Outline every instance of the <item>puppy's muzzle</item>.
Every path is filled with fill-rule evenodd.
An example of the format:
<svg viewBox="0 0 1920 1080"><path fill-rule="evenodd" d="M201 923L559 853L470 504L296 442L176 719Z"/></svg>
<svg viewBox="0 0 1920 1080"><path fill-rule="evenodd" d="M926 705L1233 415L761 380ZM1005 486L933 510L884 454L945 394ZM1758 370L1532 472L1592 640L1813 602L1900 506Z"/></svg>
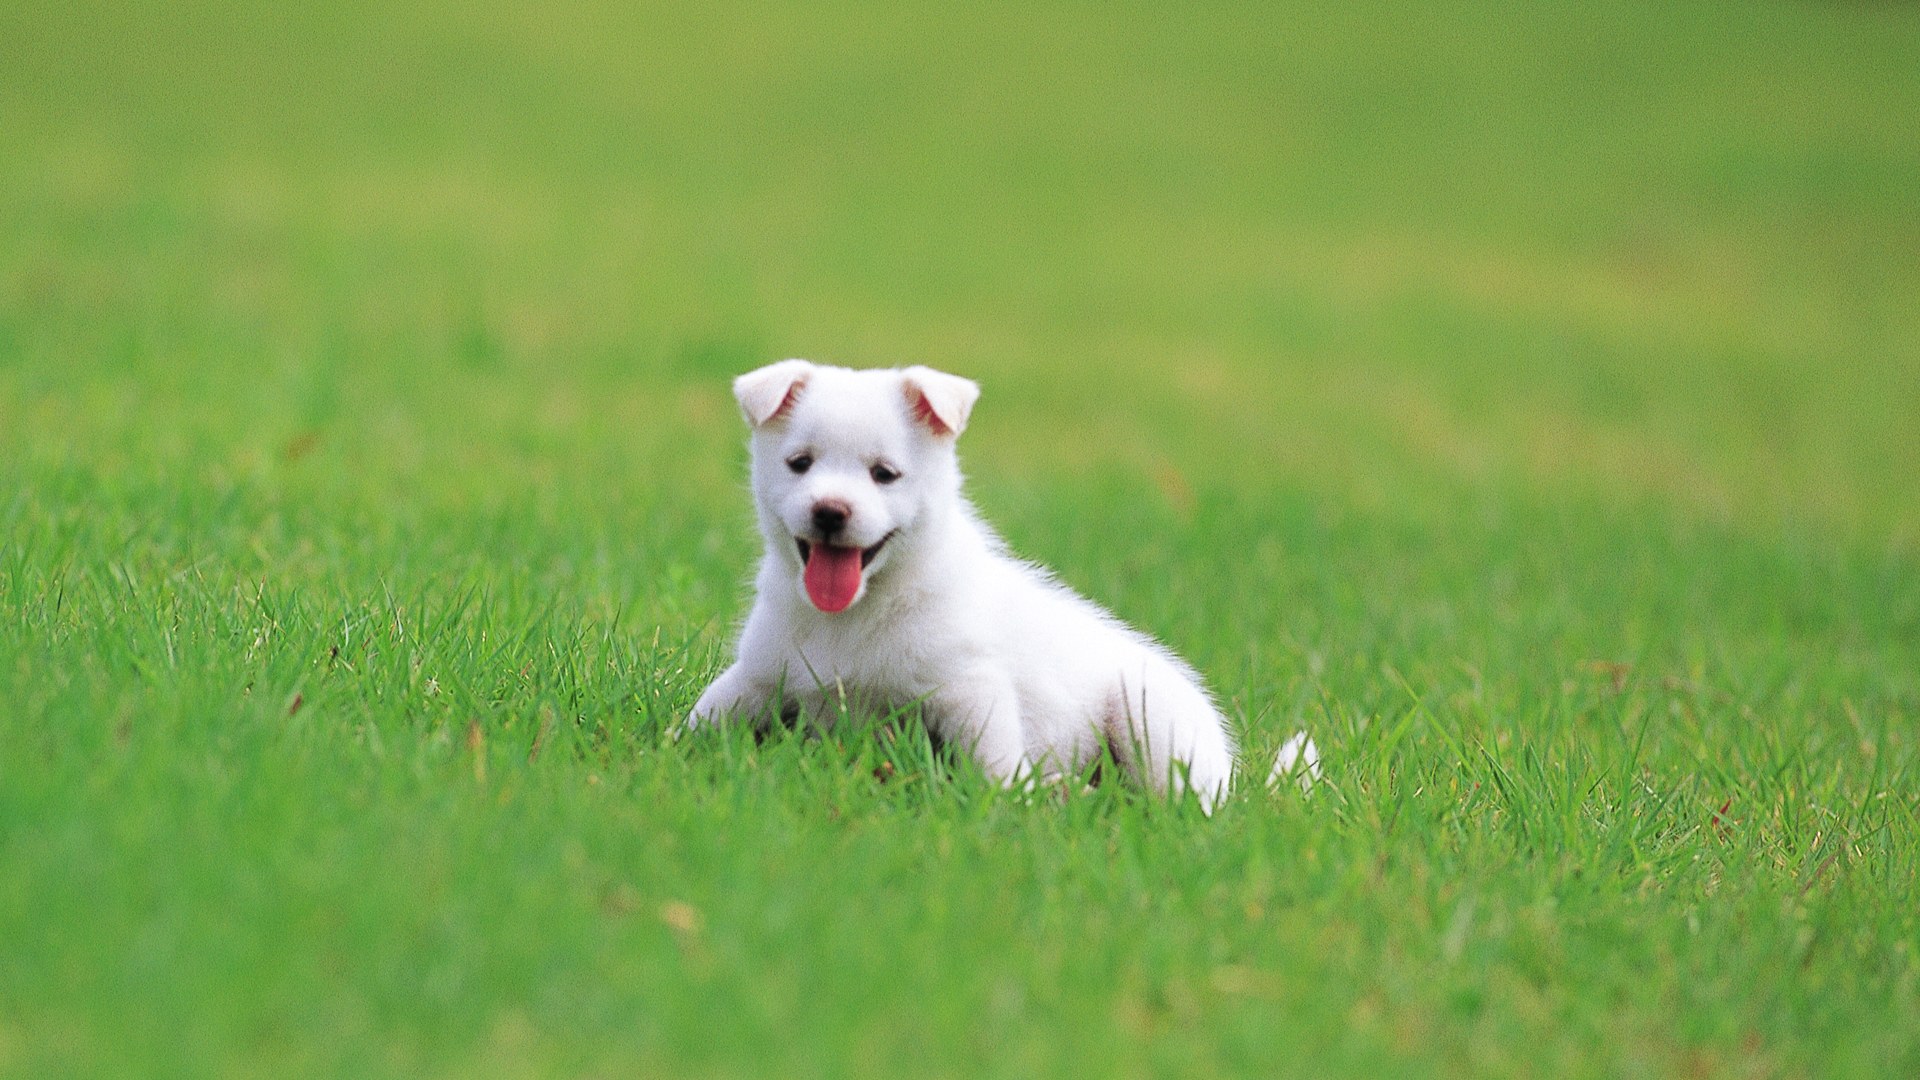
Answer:
<svg viewBox="0 0 1920 1080"><path fill-rule="evenodd" d="M823 500L814 505L811 516L813 526L822 539L830 539L846 527L852 513L851 507L846 503L836 500Z"/></svg>

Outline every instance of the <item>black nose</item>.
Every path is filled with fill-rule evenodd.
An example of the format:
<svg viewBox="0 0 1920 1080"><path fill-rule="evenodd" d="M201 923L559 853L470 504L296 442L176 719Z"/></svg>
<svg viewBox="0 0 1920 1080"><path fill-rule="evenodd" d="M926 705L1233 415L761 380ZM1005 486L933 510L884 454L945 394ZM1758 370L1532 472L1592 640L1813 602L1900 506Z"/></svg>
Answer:
<svg viewBox="0 0 1920 1080"><path fill-rule="evenodd" d="M824 536L831 536L844 528L851 513L850 508L843 503L832 501L817 503L812 512L813 526Z"/></svg>

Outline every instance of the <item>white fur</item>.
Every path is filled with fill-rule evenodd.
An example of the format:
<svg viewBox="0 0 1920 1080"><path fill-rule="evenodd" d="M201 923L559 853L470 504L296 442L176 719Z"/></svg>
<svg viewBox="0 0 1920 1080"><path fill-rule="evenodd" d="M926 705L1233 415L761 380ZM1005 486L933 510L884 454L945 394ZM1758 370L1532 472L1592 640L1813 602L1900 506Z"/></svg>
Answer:
<svg viewBox="0 0 1920 1080"><path fill-rule="evenodd" d="M1281 747L1267 781L1269 788L1276 788L1286 779L1297 775L1297 782L1303 792L1310 792L1312 788L1321 778L1320 755L1316 744L1303 730L1292 735Z"/></svg>
<svg viewBox="0 0 1920 1080"><path fill-rule="evenodd" d="M1171 653L1007 550L964 499L954 444L979 393L975 383L927 368L857 371L789 360L743 375L734 388L752 431L752 484L764 546L754 603L739 637L736 661L702 694L688 722L695 727L731 716L766 724L795 704L820 723L844 706L868 714L916 705L937 737L967 749L989 775L1009 784L1081 768L1109 747L1130 773L1158 791L1193 792L1209 812L1230 789L1234 749L1226 724L1194 672ZM847 547L879 545L851 607L831 615L808 599L796 537L818 542L812 513L823 499L851 508L842 537ZM899 471L899 480L883 485L870 472L877 462ZM804 452L813 462L802 475L787 463Z"/></svg>

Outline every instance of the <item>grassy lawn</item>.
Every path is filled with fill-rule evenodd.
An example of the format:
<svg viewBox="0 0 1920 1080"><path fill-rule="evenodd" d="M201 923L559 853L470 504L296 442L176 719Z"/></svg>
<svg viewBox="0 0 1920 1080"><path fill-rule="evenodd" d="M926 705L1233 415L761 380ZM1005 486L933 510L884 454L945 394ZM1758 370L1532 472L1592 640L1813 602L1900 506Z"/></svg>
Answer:
<svg viewBox="0 0 1920 1080"><path fill-rule="evenodd" d="M0 6L0 1076L1920 1076L1920 8L1833 3L829 5L25 3ZM1122 787L1022 801L903 730L771 739L666 736L722 660L755 554L731 375L788 354L853 365L932 363L985 386L962 448L978 503L1017 547L1191 659L1222 697L1256 765L1301 726L1326 752L1326 783L1309 797L1245 785L1212 821Z"/></svg>

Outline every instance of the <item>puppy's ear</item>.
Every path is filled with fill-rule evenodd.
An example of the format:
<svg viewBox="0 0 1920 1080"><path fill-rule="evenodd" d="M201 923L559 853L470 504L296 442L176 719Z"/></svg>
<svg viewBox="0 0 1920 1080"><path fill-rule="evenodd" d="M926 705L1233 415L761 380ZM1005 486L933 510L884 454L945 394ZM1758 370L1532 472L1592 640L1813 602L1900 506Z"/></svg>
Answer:
<svg viewBox="0 0 1920 1080"><path fill-rule="evenodd" d="M934 434L956 436L964 430L972 408L980 393L979 385L970 380L923 366L913 366L902 371L903 381L909 406L915 419L927 425Z"/></svg>
<svg viewBox="0 0 1920 1080"><path fill-rule="evenodd" d="M756 428L781 415L791 408L813 367L809 361L789 358L737 377L733 385L734 394L748 423Z"/></svg>

